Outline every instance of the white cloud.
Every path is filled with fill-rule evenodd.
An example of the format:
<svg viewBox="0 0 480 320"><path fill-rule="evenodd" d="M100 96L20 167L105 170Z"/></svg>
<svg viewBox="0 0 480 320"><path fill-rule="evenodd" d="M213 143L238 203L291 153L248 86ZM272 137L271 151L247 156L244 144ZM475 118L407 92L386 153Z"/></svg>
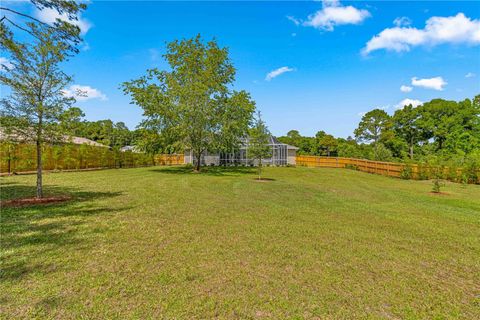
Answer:
<svg viewBox="0 0 480 320"><path fill-rule="evenodd" d="M404 85L403 84L400 88L401 91L404 92L410 92L414 89L412 87Z"/></svg>
<svg viewBox="0 0 480 320"><path fill-rule="evenodd" d="M268 81L269 81L280 75L284 73L289 72L295 71L295 69L294 68L290 68L286 66L282 67L281 67L272 71L267 74L265 80Z"/></svg>
<svg viewBox="0 0 480 320"><path fill-rule="evenodd" d="M366 10L362 9L358 9L352 6L342 6L338 0L322 0L323 8L308 16L306 21L303 21L291 16L287 16L287 18L298 26L299 25L312 27L323 30L329 31L333 31L335 26L351 24L359 24L372 15Z"/></svg>
<svg viewBox="0 0 480 320"><path fill-rule="evenodd" d="M408 51L413 47L422 45L427 46L433 46L441 44L463 44L476 45L480 44L480 20L473 20L467 17L463 13L459 13L455 16L445 17L432 17L427 20L424 30L411 27L399 26L385 29L368 41L362 52L365 56L373 51L383 49L397 52Z"/></svg>
<svg viewBox="0 0 480 320"><path fill-rule="evenodd" d="M315 13L308 16L307 20L303 22L303 26L310 26L319 29L329 31L333 31L335 26L351 24L359 24L372 15L366 10L362 9L358 9L352 6L343 6L337 1L323 1L323 8Z"/></svg>
<svg viewBox="0 0 480 320"><path fill-rule="evenodd" d="M423 104L423 102L419 100L406 98L401 101L394 106L395 109L401 109L408 105L412 105L414 108L419 106Z"/></svg>
<svg viewBox="0 0 480 320"><path fill-rule="evenodd" d="M45 23L52 24L55 22L57 18L71 23L71 24L76 25L80 28L82 35L86 34L93 25L87 20L82 18L80 13L79 17L78 15L78 20L70 20L67 15L64 13L60 15L55 9L46 8L42 10L37 10L35 14L36 18Z"/></svg>
<svg viewBox="0 0 480 320"><path fill-rule="evenodd" d="M367 112L360 112L357 114L360 118L361 117L365 116Z"/></svg>
<svg viewBox="0 0 480 320"><path fill-rule="evenodd" d="M14 68L13 64L8 59L4 57L0 57L0 72L7 71L7 69L11 69Z"/></svg>
<svg viewBox="0 0 480 320"><path fill-rule="evenodd" d="M471 78L476 76L476 74L471 72L468 73L464 76L467 78Z"/></svg>
<svg viewBox="0 0 480 320"><path fill-rule="evenodd" d="M68 89L64 90L64 95L68 97L73 97L78 101L85 101L93 99L98 99L102 101L106 101L108 97L99 90L88 86L77 85L73 85L68 88Z"/></svg>
<svg viewBox="0 0 480 320"><path fill-rule="evenodd" d="M292 16L286 16L287 19L292 22L297 26L300 25L301 21Z"/></svg>
<svg viewBox="0 0 480 320"><path fill-rule="evenodd" d="M422 87L428 89L434 89L432 90L442 91L447 84L447 82L441 77L437 77L421 79L414 77L411 79L411 83L413 86Z"/></svg>
<svg viewBox="0 0 480 320"><path fill-rule="evenodd" d="M397 17L393 22L396 27L403 27L411 25L412 22L410 18L406 17Z"/></svg>

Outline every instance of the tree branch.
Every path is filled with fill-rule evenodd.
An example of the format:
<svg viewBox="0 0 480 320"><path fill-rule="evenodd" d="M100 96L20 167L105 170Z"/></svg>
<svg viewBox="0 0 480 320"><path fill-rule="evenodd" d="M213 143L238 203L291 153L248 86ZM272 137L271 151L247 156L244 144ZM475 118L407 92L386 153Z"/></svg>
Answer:
<svg viewBox="0 0 480 320"><path fill-rule="evenodd" d="M21 16L24 17L28 18L36 22L40 23L44 25L48 25L48 24L44 22L29 15L13 10L9 8L1 7L0 6L0 10L8 11Z"/></svg>

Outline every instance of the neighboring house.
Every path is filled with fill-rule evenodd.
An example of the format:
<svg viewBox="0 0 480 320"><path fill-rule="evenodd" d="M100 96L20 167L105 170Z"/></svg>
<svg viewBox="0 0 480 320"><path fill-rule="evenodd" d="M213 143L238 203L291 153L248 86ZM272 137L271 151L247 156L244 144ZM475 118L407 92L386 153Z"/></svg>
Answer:
<svg viewBox="0 0 480 320"><path fill-rule="evenodd" d="M72 136L64 135L62 141L55 140L55 143L63 142L64 143L70 143L80 145L84 144L97 147L111 148L105 145L86 138ZM13 133L9 134L5 133L0 127L0 142L7 141L15 142L20 143L33 143L33 140L31 138L22 136L18 134Z"/></svg>
<svg viewBox="0 0 480 320"><path fill-rule="evenodd" d="M125 146L121 148L120 149L121 152L126 152L128 151L136 153L141 153L136 146L132 146L128 145L130 146Z"/></svg>
<svg viewBox="0 0 480 320"><path fill-rule="evenodd" d="M248 138L242 140L240 148L236 151L231 153L217 152L203 152L201 159L201 165L227 165L231 164L240 165L256 165L255 161L248 157ZM274 136L270 136L270 141L268 145L272 147L272 157L261 160L263 165L274 165L278 166L285 165L296 165L296 151L300 148L279 142ZM184 159L186 164L192 164L196 162L196 160L191 150L186 150Z"/></svg>
<svg viewBox="0 0 480 320"><path fill-rule="evenodd" d="M80 145L84 144L92 146L99 147L110 148L109 146L102 144L86 138L71 136L64 136L64 142L76 144Z"/></svg>

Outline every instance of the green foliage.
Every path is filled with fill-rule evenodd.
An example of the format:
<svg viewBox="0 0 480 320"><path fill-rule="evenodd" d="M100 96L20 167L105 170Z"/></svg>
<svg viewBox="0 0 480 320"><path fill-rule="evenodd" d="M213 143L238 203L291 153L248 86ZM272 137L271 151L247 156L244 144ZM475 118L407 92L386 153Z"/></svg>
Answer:
<svg viewBox="0 0 480 320"><path fill-rule="evenodd" d="M418 177L416 177L420 180L428 180L430 177L430 170L428 164L425 162L422 162L418 163Z"/></svg>
<svg viewBox="0 0 480 320"><path fill-rule="evenodd" d="M400 172L400 178L407 180L409 180L413 178L413 170L412 166L408 163L404 165Z"/></svg>
<svg viewBox="0 0 480 320"><path fill-rule="evenodd" d="M42 148L42 156L45 170L59 170L97 168L117 168L120 164L124 167L151 165L156 164L152 160L152 156L144 153L122 152L104 147L100 147L85 145L67 144L53 145L45 144ZM0 153L2 156L0 159L0 172L7 172L10 164L10 172L17 172L32 171L36 169L35 162L36 154L35 145L29 144L18 144L0 143Z"/></svg>
<svg viewBox="0 0 480 320"><path fill-rule="evenodd" d="M420 116L419 109L415 108L411 105L407 105L400 109L395 112L392 118L393 128L395 133L397 137L403 140L408 146L408 153L411 160L414 156L414 149L417 143L421 140L422 136L422 132L419 128L418 120Z"/></svg>
<svg viewBox="0 0 480 320"><path fill-rule="evenodd" d="M437 151L447 148L447 152L454 153L457 149L468 153L473 148L480 138L480 133L478 121L480 110L474 99L474 102L468 99L458 102L439 99L435 99L419 107L420 118L417 121L423 133L423 137L425 141L432 139Z"/></svg>
<svg viewBox="0 0 480 320"><path fill-rule="evenodd" d="M432 192L435 193L440 193L441 191L441 185L442 187L441 180L439 178L435 178L434 180L433 178L432 184L433 182L432 187Z"/></svg>
<svg viewBox="0 0 480 320"><path fill-rule="evenodd" d="M249 130L249 135L248 148L247 150L249 158L256 160L258 167L258 176L261 180L262 160L272 156L272 148L268 145L269 143L270 133L264 121L262 119L259 111L254 121L254 125Z"/></svg>
<svg viewBox="0 0 480 320"><path fill-rule="evenodd" d="M378 143L374 145L373 150L371 156L374 160L381 161L392 161L393 159L392 153L390 149L389 149L382 143Z"/></svg>
<svg viewBox="0 0 480 320"><path fill-rule="evenodd" d="M349 164L345 165L345 168L348 169L354 170L358 170L358 166L353 164Z"/></svg>
<svg viewBox="0 0 480 320"><path fill-rule="evenodd" d="M357 128L354 132L357 140L365 142L371 142L375 143L379 142L382 137L391 129L391 118L384 110L378 109L374 109L374 110L367 112L362 118Z"/></svg>
<svg viewBox="0 0 480 320"><path fill-rule="evenodd" d="M49 9L58 14L69 18L67 19L56 19L52 24L46 24L30 14L34 11L27 6L23 6L30 10L20 10L18 6L13 5L14 1L4 1L1 6L2 14L0 25L0 33L2 36L0 43L1 48L10 54L14 55L16 51L22 50L24 44L20 41L24 39L26 35L34 38L41 39L35 32L40 28L47 29L52 36L62 42L66 47L66 53L70 55L78 52L77 45L81 42L80 33L80 29L76 24L78 17L87 7L84 1L66 0L30 0L29 2L38 10ZM8 12L8 14L3 13Z"/></svg>
<svg viewBox="0 0 480 320"><path fill-rule="evenodd" d="M33 41L24 43L13 42L13 35L8 32L0 32L1 46L11 54L9 58L13 67L6 72L0 73L0 84L10 87L11 94L0 101L0 123L4 132L10 139L32 141L36 144L37 160L37 197L42 198L42 146L45 141L53 142L64 139L64 128L59 124L66 109L74 102L74 98L66 97L63 93L67 85L71 82L71 78L62 71L60 67L67 59L72 50L71 44L65 40L63 33L58 33L56 29L43 24L37 24L29 23L29 32L33 37ZM2 30L5 24L1 23Z"/></svg>
<svg viewBox="0 0 480 320"><path fill-rule="evenodd" d="M197 37L180 41L176 40L167 44L167 49L164 57L169 65L170 71L164 71L153 69L147 71L147 75L138 79L123 83L124 93L130 95L133 103L141 107L144 111L145 118L141 123L140 127L161 137L166 145L179 143L186 148L191 149L196 160L196 170L200 169L202 153L208 150L230 149L239 145L241 139L247 132L255 106L249 94L244 91L232 91L230 88L235 79L235 69L228 56L228 49L219 47L215 40L204 43L199 34Z"/></svg>
<svg viewBox="0 0 480 320"><path fill-rule="evenodd" d="M413 163L419 163L418 177L422 179L429 179L433 174L429 164L429 158L433 156L439 157L445 165L445 177L452 181L464 180L473 181L478 174L474 169L467 170L470 173L459 174L461 168L468 162L473 169L476 164L470 160L480 149L480 94L472 100L468 99L459 102L436 99L415 108L409 105L397 110L391 118L384 110L375 109L365 114L355 132L357 142L351 138L335 138L323 131L318 131L315 137L304 137L296 130L291 130L285 137L279 137L280 141L300 148L297 154L301 155L334 156L384 161L405 161L409 160Z"/></svg>
<svg viewBox="0 0 480 320"><path fill-rule="evenodd" d="M479 184L480 182L480 151L477 151L477 152L468 157L465 162L463 167L463 171L462 172L464 177L464 181L467 183L475 183Z"/></svg>
<svg viewBox="0 0 480 320"><path fill-rule="evenodd" d="M311 155L318 154L316 138L302 136L297 130L290 130L286 136L278 137L278 140L283 143L298 147L299 149L297 152L298 155Z"/></svg>

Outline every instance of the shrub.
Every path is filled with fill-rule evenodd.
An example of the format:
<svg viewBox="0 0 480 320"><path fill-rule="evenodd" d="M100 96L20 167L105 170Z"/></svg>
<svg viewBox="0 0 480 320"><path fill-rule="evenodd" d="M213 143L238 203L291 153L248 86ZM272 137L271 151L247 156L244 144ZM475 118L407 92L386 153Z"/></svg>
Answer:
<svg viewBox="0 0 480 320"><path fill-rule="evenodd" d="M359 170L357 165L351 164L346 164L345 167L347 169L355 170L357 171Z"/></svg>
<svg viewBox="0 0 480 320"><path fill-rule="evenodd" d="M438 178L435 178L433 181L432 192L435 193L440 193L441 191L441 187L444 185L440 182L442 181Z"/></svg>
<svg viewBox="0 0 480 320"><path fill-rule="evenodd" d="M477 184L480 183L479 179L480 163L477 159L473 158L468 158L464 165L463 172L463 174L467 183L473 183Z"/></svg>
<svg viewBox="0 0 480 320"><path fill-rule="evenodd" d="M421 180L428 180L430 175L429 174L429 169L427 164L423 163L419 163L418 166L418 179Z"/></svg>
<svg viewBox="0 0 480 320"><path fill-rule="evenodd" d="M412 179L413 175L413 170L411 165L409 164L405 164L402 169L400 173L400 178L408 180Z"/></svg>

